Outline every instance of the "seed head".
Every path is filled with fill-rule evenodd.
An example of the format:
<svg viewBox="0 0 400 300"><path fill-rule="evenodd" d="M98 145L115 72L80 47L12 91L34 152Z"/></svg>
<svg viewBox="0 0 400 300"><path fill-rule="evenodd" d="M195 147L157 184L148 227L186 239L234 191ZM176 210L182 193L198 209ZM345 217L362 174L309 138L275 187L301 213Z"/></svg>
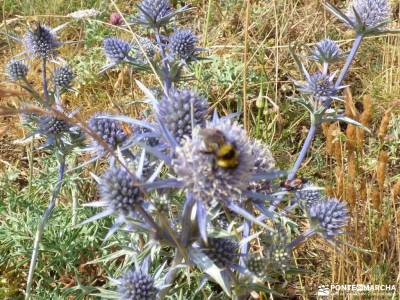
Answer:
<svg viewBox="0 0 400 300"><path fill-rule="evenodd" d="M55 86L59 88L64 88L69 89L70 87L71 82L74 78L75 76L72 70L69 66L63 66L56 68L54 71L54 78L53 78Z"/></svg>
<svg viewBox="0 0 400 300"><path fill-rule="evenodd" d="M19 61L11 61L7 66L6 71L11 80L15 81L24 79L26 76L28 72L28 66L23 63Z"/></svg>
<svg viewBox="0 0 400 300"><path fill-rule="evenodd" d="M274 246L273 246L269 253L269 258L271 266L276 269L282 270L286 270L290 266L291 256L290 251L285 247L280 245L276 245Z"/></svg>
<svg viewBox="0 0 400 300"><path fill-rule="evenodd" d="M173 54L175 54L179 59L187 60L193 56L196 50L196 44L198 40L191 30L187 29L181 29L174 32L170 38L170 48Z"/></svg>
<svg viewBox="0 0 400 300"><path fill-rule="evenodd" d="M169 20L168 16L172 14L173 10L169 0L143 0L139 6L140 13L139 18L140 22L147 25L151 27L159 27L166 24Z"/></svg>
<svg viewBox="0 0 400 300"><path fill-rule="evenodd" d="M227 238L208 238L208 245L202 244L202 248L204 253L220 268L230 268L234 264L238 257L238 244L232 240Z"/></svg>
<svg viewBox="0 0 400 300"><path fill-rule="evenodd" d="M324 39L317 44L313 50L310 59L317 61L321 63L333 63L341 59L342 57L341 51L339 47L336 42L331 40L332 39Z"/></svg>
<svg viewBox="0 0 400 300"><path fill-rule="evenodd" d="M62 44L58 41L56 36L51 29L39 23L36 27L28 31L24 38L25 47L30 54L36 57L51 59L58 55L57 48Z"/></svg>
<svg viewBox="0 0 400 300"><path fill-rule="evenodd" d="M158 292L154 285L154 279L150 276L141 271L135 271L133 270L126 273L119 279L120 283L118 287L118 292L121 300L155 300Z"/></svg>
<svg viewBox="0 0 400 300"><path fill-rule="evenodd" d="M106 117L106 115L99 114L95 114L95 115L91 117L88 123L89 129L93 131L106 143L112 148L115 149L119 146L126 140L127 136L123 129L118 121L102 118L100 117ZM105 148L100 144L97 141L93 140L94 146L100 149Z"/></svg>
<svg viewBox="0 0 400 300"><path fill-rule="evenodd" d="M309 214L311 221L311 225L316 231L320 233L324 236L329 239L334 237L339 234L343 233L342 228L346 225L349 218L348 211L345 203L338 200L334 198L330 198L332 199L322 200L313 204L309 209Z"/></svg>
<svg viewBox="0 0 400 300"><path fill-rule="evenodd" d="M138 184L138 179L132 174L128 172L123 168L110 168L103 176L99 187L101 200L109 203L110 208L115 212L126 217L134 215L135 211L135 206L143 204L143 196Z"/></svg>
<svg viewBox="0 0 400 300"><path fill-rule="evenodd" d="M106 57L113 63L119 63L129 58L130 58L129 51L130 53L131 47L132 48L130 44L123 40L116 38L111 37L109 38L105 38L103 42L103 47Z"/></svg>
<svg viewBox="0 0 400 300"><path fill-rule="evenodd" d="M179 91L175 90L169 97L164 97L157 107L160 122L163 122L168 129L176 139L178 143L182 143L185 136L191 136L192 132L192 126L199 126L204 127L208 106L207 101L193 92L188 90ZM192 115L193 117L193 125L192 122Z"/></svg>

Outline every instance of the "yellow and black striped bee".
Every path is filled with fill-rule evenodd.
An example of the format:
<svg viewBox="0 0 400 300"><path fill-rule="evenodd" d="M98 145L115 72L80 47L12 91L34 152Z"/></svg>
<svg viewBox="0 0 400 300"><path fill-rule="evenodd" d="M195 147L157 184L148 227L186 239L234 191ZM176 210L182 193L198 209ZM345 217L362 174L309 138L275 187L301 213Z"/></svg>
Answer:
<svg viewBox="0 0 400 300"><path fill-rule="evenodd" d="M236 168L239 164L239 155L240 153L235 145L226 141L224 134L218 129L201 129L200 134L203 138L205 148L203 153L213 154L215 159L216 166L227 169L232 169Z"/></svg>

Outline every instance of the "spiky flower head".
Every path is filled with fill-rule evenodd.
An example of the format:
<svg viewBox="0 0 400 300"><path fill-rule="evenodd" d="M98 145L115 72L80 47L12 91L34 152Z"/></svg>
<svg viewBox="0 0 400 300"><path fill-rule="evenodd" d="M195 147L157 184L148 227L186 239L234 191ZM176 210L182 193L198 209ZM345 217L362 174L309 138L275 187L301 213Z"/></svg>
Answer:
<svg viewBox="0 0 400 300"><path fill-rule="evenodd" d="M377 31L377 32L382 31L385 29L390 20L390 8L389 4L387 0L354 0L348 9L347 16L350 20L354 27L360 32Z"/></svg>
<svg viewBox="0 0 400 300"><path fill-rule="evenodd" d="M112 211L125 217L131 216L135 215L135 206L143 204L143 196L138 183L138 179L124 168L110 168L103 176L100 185L99 185L101 201L107 202Z"/></svg>
<svg viewBox="0 0 400 300"><path fill-rule="evenodd" d="M109 23L115 26L119 26L123 24L124 22L123 18L119 12L113 12L110 16Z"/></svg>
<svg viewBox="0 0 400 300"><path fill-rule="evenodd" d="M259 277L261 277L265 275L267 270L268 263L267 259L258 254L251 254L246 257L245 262L247 269L254 274Z"/></svg>
<svg viewBox="0 0 400 300"><path fill-rule="evenodd" d="M44 59L51 59L58 55L57 48L62 44L58 40L53 30L42 24L39 24L27 32L24 38L24 43L28 53L35 57L38 57Z"/></svg>
<svg viewBox="0 0 400 300"><path fill-rule="evenodd" d="M119 63L125 60L130 58L129 52L131 51L132 46L127 42L121 39L112 37L108 37L103 40L103 46L104 52L107 58L108 59L113 63Z"/></svg>
<svg viewBox="0 0 400 300"><path fill-rule="evenodd" d="M238 243L228 238L208 238L208 243L206 246L203 242L202 247L202 251L220 268L230 268L236 261L238 257Z"/></svg>
<svg viewBox="0 0 400 300"><path fill-rule="evenodd" d="M124 274L119 280L118 292L121 300L155 300L158 292L158 289L155 287L153 278L147 274L141 271L137 271L131 270Z"/></svg>
<svg viewBox="0 0 400 300"><path fill-rule="evenodd" d="M339 94L340 90L344 88L343 86L336 87L334 81L335 74L329 75L323 72L318 72L313 74L309 75L306 82L295 82L300 92L305 94L310 95L317 101L325 106L329 106L332 101L336 99L336 100L340 99Z"/></svg>
<svg viewBox="0 0 400 300"><path fill-rule="evenodd" d="M71 127L67 122L63 120L53 116L42 116L38 119L38 123L39 127L38 132L39 132L46 135L60 135L66 132L68 132Z"/></svg>
<svg viewBox="0 0 400 300"><path fill-rule="evenodd" d="M140 23L147 25L151 27L156 27L156 28L167 24L170 19L170 17L173 13L173 9L171 5L169 0L143 0L138 7L140 11L139 18Z"/></svg>
<svg viewBox="0 0 400 300"><path fill-rule="evenodd" d="M349 218L348 210L345 203L338 200L334 198L323 200L313 204L309 209L309 216L311 220L311 227L328 239L332 238L339 234L343 233L342 229L346 226Z"/></svg>
<svg viewBox="0 0 400 300"><path fill-rule="evenodd" d="M279 245L275 245L270 249L269 254L269 262L273 269L280 270L286 270L290 267L291 255L290 250L285 247L285 246L281 245L277 244Z"/></svg>
<svg viewBox="0 0 400 300"><path fill-rule="evenodd" d="M321 63L333 63L341 59L342 58L342 54L340 49L336 42L328 38L317 43L313 50L311 54L310 59L317 61Z"/></svg>
<svg viewBox="0 0 400 300"><path fill-rule="evenodd" d="M118 121L107 119L107 115L103 114L96 114L90 118L88 124L89 129L98 135L102 140L106 144L113 149L115 149L123 143L127 139L127 135L124 131L121 125ZM103 150L104 146L94 139L93 142L95 147L99 148L99 149Z"/></svg>
<svg viewBox="0 0 400 300"><path fill-rule="evenodd" d="M191 30L187 29L181 29L176 31L172 34L170 38L170 42L169 46L173 54L179 58L185 60L187 60L194 56L196 49L196 44L198 40Z"/></svg>
<svg viewBox="0 0 400 300"><path fill-rule="evenodd" d="M68 89L71 87L70 85L75 76L73 71L72 70L69 66L65 65L66 66L57 67L54 71L54 78L53 76L54 83L57 88L63 88Z"/></svg>
<svg viewBox="0 0 400 300"><path fill-rule="evenodd" d="M26 65L20 61L16 61L12 60L14 61L9 62L6 69L7 73L11 80L15 81L24 79L26 76L28 72L28 68L27 65Z"/></svg>
<svg viewBox="0 0 400 300"><path fill-rule="evenodd" d="M156 54L157 50L157 48L155 44L149 39L144 37L139 37L139 39L138 40L148 59L153 59ZM147 62L145 55L142 52L140 48L141 47L138 47L137 56L138 59L144 61L142 62Z"/></svg>
<svg viewBox="0 0 400 300"><path fill-rule="evenodd" d="M215 204L215 201L225 204L229 203L233 201L237 202L241 200L242 193L248 189L252 174L255 174L255 164L256 158L253 156L255 144L247 136L245 131L236 122L232 123L228 120L221 120L207 124L206 129L194 128L192 138L186 138L182 144L176 151L176 157L173 162L174 168L177 175L185 185L186 190L192 193L195 198L209 205ZM213 148L218 145L223 146L224 150L229 150L226 154L226 158L218 157L219 148L210 151L209 147Z"/></svg>
<svg viewBox="0 0 400 300"><path fill-rule="evenodd" d="M160 120L172 134L177 139L178 143L182 143L185 136L191 136L192 132L192 128L197 126L204 127L205 124L208 105L206 100L190 90L185 90L181 91L175 90L168 97L164 96L157 106L158 115Z"/></svg>
<svg viewBox="0 0 400 300"><path fill-rule="evenodd" d="M296 191L296 197L301 201L304 203L305 207L309 207L321 200L323 196L322 191L322 189L315 186L311 184L305 184L301 190Z"/></svg>

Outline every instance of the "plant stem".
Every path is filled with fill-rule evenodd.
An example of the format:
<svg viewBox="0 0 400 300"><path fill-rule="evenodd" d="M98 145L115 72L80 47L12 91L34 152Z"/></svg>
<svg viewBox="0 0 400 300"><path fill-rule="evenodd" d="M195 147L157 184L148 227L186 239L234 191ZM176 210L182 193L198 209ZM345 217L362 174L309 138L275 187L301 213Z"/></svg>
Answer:
<svg viewBox="0 0 400 300"><path fill-rule="evenodd" d="M302 163L314 138L316 132L317 126L318 125L314 122L313 122L309 130L305 141L299 154L295 163L288 176L288 180L292 180L295 178L296 174Z"/></svg>
<svg viewBox="0 0 400 300"><path fill-rule="evenodd" d="M169 95L169 91L171 88L172 84L170 79L168 75L169 71L166 54L165 51L164 47L161 41L161 37L160 33L159 28L156 28L155 31L156 40L158 45L159 45L162 58L163 65L162 69L163 77L162 79L164 83L165 90L167 93L166 97L167 96Z"/></svg>
<svg viewBox="0 0 400 300"><path fill-rule="evenodd" d="M42 61L42 79L43 91L44 99L46 104L49 105L49 99L48 88L47 81L46 66L46 62L47 62L46 58L43 58Z"/></svg>
<svg viewBox="0 0 400 300"><path fill-rule="evenodd" d="M288 176L288 180L292 180L294 179L299 168L307 153L313 139L316 133L318 122L313 121L310 128L306 139L304 143L297 159L295 163ZM363 35L357 34L352 46L352 48L341 71L335 84L335 87L338 88L341 84L348 72L351 65L360 46L363 39Z"/></svg>
<svg viewBox="0 0 400 300"><path fill-rule="evenodd" d="M59 158L59 175L56 187L53 192L49 203L47 208L44 213L40 221L36 232L30 264L27 283L25 297L26 300L29 300L31 292L33 281L33 277L36 266L39 250L40 242L43 235L44 229L47 222L50 217L53 210L55 206L57 197L59 195L64 177L65 171L65 157L63 156Z"/></svg>
<svg viewBox="0 0 400 300"><path fill-rule="evenodd" d="M335 84L335 87L338 88L341 84L347 74L349 69L351 65L360 46L363 39L363 35L359 34L357 34L353 43L352 48L347 58L344 66L341 71Z"/></svg>

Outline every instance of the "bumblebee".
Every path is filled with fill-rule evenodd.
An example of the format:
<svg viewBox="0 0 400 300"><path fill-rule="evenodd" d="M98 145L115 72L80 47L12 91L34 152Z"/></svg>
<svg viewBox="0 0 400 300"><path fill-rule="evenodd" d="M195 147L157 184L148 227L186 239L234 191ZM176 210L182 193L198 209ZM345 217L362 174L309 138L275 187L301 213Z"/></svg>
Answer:
<svg viewBox="0 0 400 300"><path fill-rule="evenodd" d="M239 155L240 153L235 145L226 141L224 134L218 129L201 129L200 134L203 138L205 148L204 153L210 154L214 155L215 163L216 166L226 169L232 169L236 168L239 164Z"/></svg>

